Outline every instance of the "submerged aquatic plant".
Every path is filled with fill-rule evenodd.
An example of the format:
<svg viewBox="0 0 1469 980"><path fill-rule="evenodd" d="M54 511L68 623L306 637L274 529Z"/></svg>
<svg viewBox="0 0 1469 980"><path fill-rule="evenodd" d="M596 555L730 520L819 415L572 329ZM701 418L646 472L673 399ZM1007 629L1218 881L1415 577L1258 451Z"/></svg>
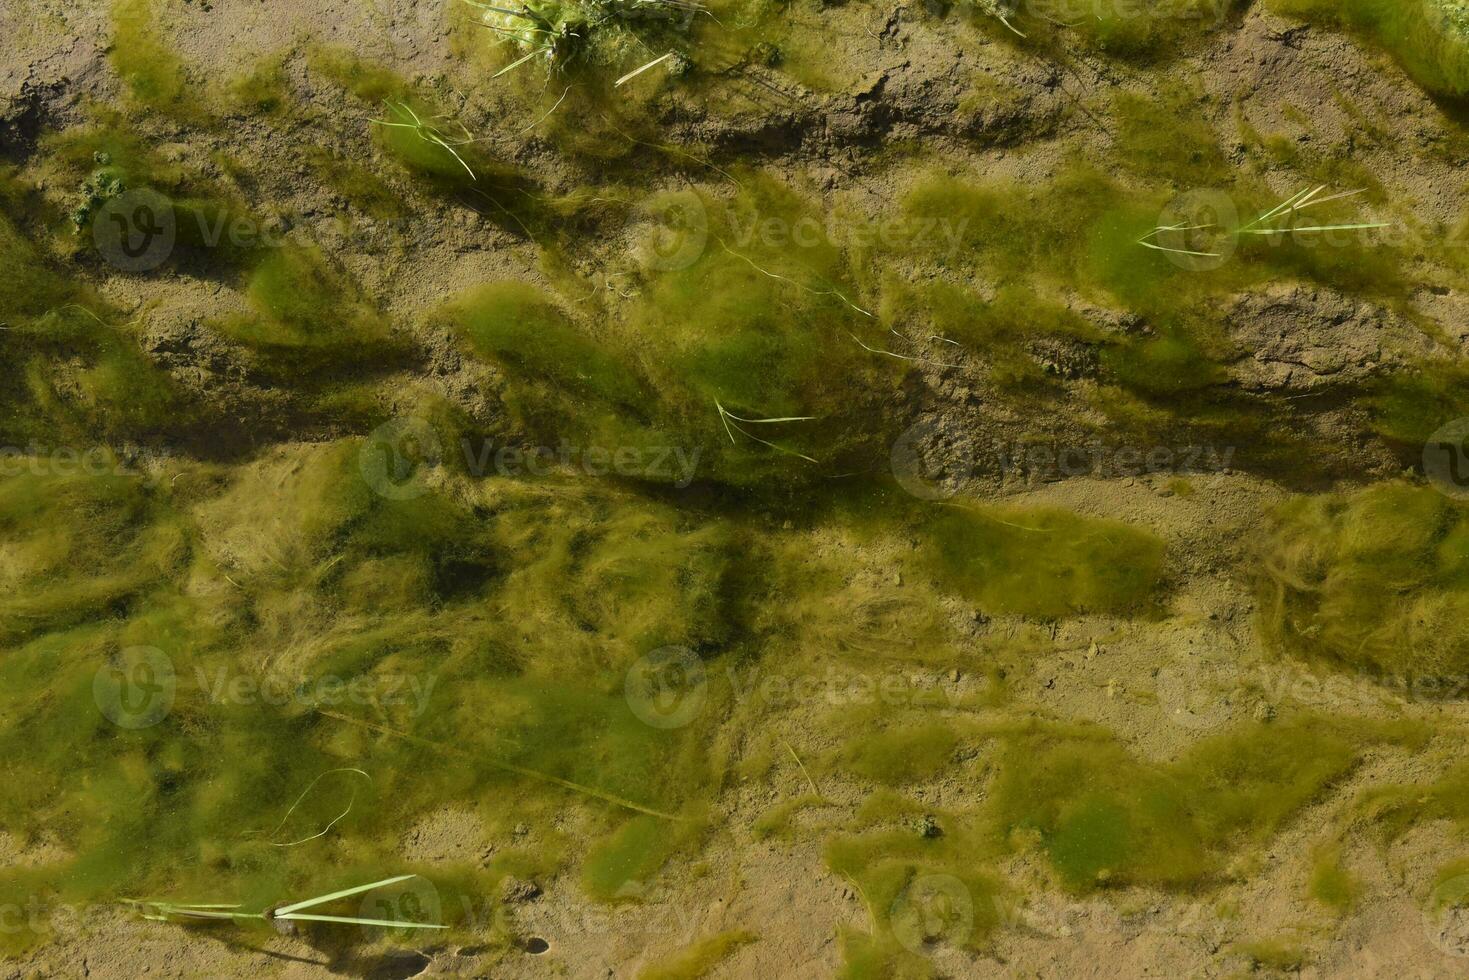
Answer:
<svg viewBox="0 0 1469 980"><path fill-rule="evenodd" d="M1295 216L1312 207L1353 197L1364 192L1364 188L1320 197L1326 186L1320 185L1298 192L1245 224L1226 230L1216 223L1189 224L1184 222L1158 226L1137 240L1138 244L1150 249L1173 254L1204 258L1225 259L1229 251L1203 251L1168 244L1163 235L1184 235L1194 232L1222 231L1223 238L1237 240L1241 236L1281 236L1289 234L1317 234L1338 231L1375 229L1389 226L1387 222L1372 222L1295 226L1287 223Z"/></svg>
<svg viewBox="0 0 1469 980"><path fill-rule="evenodd" d="M1354 494L1301 497L1286 503L1271 518L1256 577L1264 638L1283 652L1387 677L1462 675L1469 662L1469 631L1465 627L1469 598L1464 588L1469 575L1469 511L1431 488L1389 483Z"/></svg>
<svg viewBox="0 0 1469 980"><path fill-rule="evenodd" d="M228 903L183 903L143 900L126 900L128 904L134 906L145 919L164 922L208 920L286 922L307 921L394 928L445 929L446 925L402 920L387 920L322 914L303 911L340 899L364 893L417 877L413 874L407 874L345 889L302 901L271 907L259 912L240 912L241 905Z"/></svg>
<svg viewBox="0 0 1469 980"><path fill-rule="evenodd" d="M695 0L529 0L515 8L473 0L464 1L481 12L479 23L513 47L521 55L492 76L496 78L537 59L545 62L549 70L560 70L571 62L589 45L598 43L616 50L630 40L645 49L648 45L632 25L646 21L650 26L686 30L694 16L708 11ZM684 56L671 49L618 78L613 86L619 86L659 64L672 60L684 64Z"/></svg>
<svg viewBox="0 0 1469 980"><path fill-rule="evenodd" d="M471 180L478 180L474 171L457 149L478 142L463 124L453 119L440 125L439 120L448 120L447 116L441 115L426 119L422 117L406 102L389 102L384 103L392 115L389 119L373 119L372 124L389 128L406 130L425 142L441 148L449 153L468 174Z"/></svg>

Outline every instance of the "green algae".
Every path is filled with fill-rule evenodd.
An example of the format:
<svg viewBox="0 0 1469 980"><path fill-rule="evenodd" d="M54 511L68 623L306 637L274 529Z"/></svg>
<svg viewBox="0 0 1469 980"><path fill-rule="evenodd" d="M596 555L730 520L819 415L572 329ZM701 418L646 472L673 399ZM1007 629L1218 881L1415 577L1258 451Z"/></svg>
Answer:
<svg viewBox="0 0 1469 980"><path fill-rule="evenodd" d="M638 980L695 980L708 975L743 946L754 942L758 937L748 930L736 929L704 936L683 949L664 958L646 968L638 974Z"/></svg>
<svg viewBox="0 0 1469 980"><path fill-rule="evenodd" d="M1020 740L1008 752L993 794L997 828L1009 834L1027 830L1038 832L1043 852L1064 886L1081 892L1103 886L1141 884L1180 887L1206 880L1218 871L1228 854L1245 842L1260 843L1353 767L1358 754L1349 738L1322 720L1304 720L1288 724L1248 726L1198 743L1173 765L1158 767L1134 761L1119 745L1105 741Z"/></svg>
<svg viewBox="0 0 1469 980"><path fill-rule="evenodd" d="M1269 6L1277 13L1347 27L1364 35L1397 58L1409 75L1432 94L1457 98L1469 95L1469 19L1462 5L1451 0L1349 0L1328 3L1321 0L1270 0Z"/></svg>
<svg viewBox="0 0 1469 980"><path fill-rule="evenodd" d="M1163 568L1164 543L1147 532L1115 521L1092 520L1063 511L965 508L944 508L926 523L931 569L944 586L979 603L987 611L1016 613L1039 618L1057 618L1086 612L1128 615L1145 612L1152 604Z"/></svg>
<svg viewBox="0 0 1469 980"><path fill-rule="evenodd" d="M291 370L340 368L372 362L380 365L386 357L390 362L396 345L386 320L366 300L349 280L333 269L321 252L311 248L284 246L269 251L252 272L245 294L258 313L253 316L236 316L218 322L219 330L268 358L287 359Z"/></svg>
<svg viewBox="0 0 1469 980"><path fill-rule="evenodd" d="M616 798L676 809L711 786L716 766L691 737L718 715L719 691L711 686L706 720L683 731L661 731L635 716L622 689L623 673L654 644L683 643L713 652L728 639L716 582L694 570L725 549L709 527L682 533L676 511L594 489L492 480L479 504L437 491L402 499L382 496L364 476L359 442L285 452L235 470L188 467L151 476L16 477L0 483L0 516L15 547L3 571L18 591L0 615L12 652L5 664L6 745L38 740L45 754L29 756L40 777L6 803L7 826L26 840L62 833L73 850L60 870L59 896L194 892L227 879L229 895L267 903L290 891L358 880L424 812L457 801L495 800L493 826L503 824L506 800L522 822L581 803L603 821L624 811ZM99 710L94 689L98 665L140 646L153 648L172 665L167 711L145 727L121 730ZM372 775L326 849L274 849L266 836L313 776L345 764ZM620 867L646 885L665 861L648 857L646 830L626 832L589 856L588 887L599 896ZM326 787L293 815L291 830L323 825L343 806L341 787ZM552 868L581 861L551 836ZM671 838L664 819L651 817L658 847ZM5 876L8 887L32 887L23 869ZM249 650L279 651L263 663L249 658ZM513 568L508 556L543 555ZM77 558L98 548L107 561Z"/></svg>
<svg viewBox="0 0 1469 980"><path fill-rule="evenodd" d="M171 52L159 43L154 0L113 0L111 11L113 29L112 62L138 106L186 122L193 122L201 118L183 63Z"/></svg>
<svg viewBox="0 0 1469 980"><path fill-rule="evenodd" d="M1469 643L1462 628L1465 574L1469 566L1469 522L1462 507L1431 488L1388 483L1352 494L1298 498L1282 506L1272 517L1260 551L1261 562L1255 579L1261 607L1260 622L1263 635L1278 651L1329 662L1348 669L1400 679L1417 676L1461 676L1469 664Z"/></svg>

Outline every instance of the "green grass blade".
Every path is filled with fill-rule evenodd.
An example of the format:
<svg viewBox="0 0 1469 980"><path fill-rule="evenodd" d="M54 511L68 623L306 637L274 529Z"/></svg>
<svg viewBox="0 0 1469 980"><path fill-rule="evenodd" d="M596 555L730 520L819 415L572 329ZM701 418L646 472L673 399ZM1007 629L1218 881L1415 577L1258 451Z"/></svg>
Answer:
<svg viewBox="0 0 1469 980"><path fill-rule="evenodd" d="M446 925L393 920L382 920L340 916L309 914L277 914L274 918L295 921L311 921L350 924L366 926L378 926L391 928L448 929Z"/></svg>
<svg viewBox="0 0 1469 980"><path fill-rule="evenodd" d="M406 874L379 881L342 890L282 907L276 910L275 917L282 918L296 910L313 907L331 901L363 893L381 887L417 877L417 874Z"/></svg>

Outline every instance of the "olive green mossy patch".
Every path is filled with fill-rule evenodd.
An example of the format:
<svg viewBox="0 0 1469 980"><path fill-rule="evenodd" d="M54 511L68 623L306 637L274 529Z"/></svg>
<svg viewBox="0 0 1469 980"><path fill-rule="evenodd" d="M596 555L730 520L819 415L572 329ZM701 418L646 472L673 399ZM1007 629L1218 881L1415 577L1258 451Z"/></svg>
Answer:
<svg viewBox="0 0 1469 980"><path fill-rule="evenodd" d="M1319 903L1339 913L1347 911L1357 902L1363 891L1362 884L1342 865L1340 849L1332 848L1318 855L1313 864L1308 886L1310 896Z"/></svg>
<svg viewBox="0 0 1469 980"><path fill-rule="evenodd" d="M662 253L647 252L647 283L630 312L631 325L645 341L639 347L644 374L665 399L662 428L697 439L716 479L749 487L772 477L802 483L830 474L870 468L881 458L895 422L879 407L899 390L911 363L892 355L895 339L862 303L858 291L851 285L838 247L821 237L805 244L786 232L808 219L820 226L820 211L794 191L767 178L750 176L740 194L730 201L684 192L680 199L648 202L648 209L679 208L689 220Z"/></svg>
<svg viewBox="0 0 1469 980"><path fill-rule="evenodd" d="M473 134L438 102L390 70L362 60L351 52L337 47L315 46L309 53L308 66L362 101L374 104L377 115L370 123L376 144L382 152L432 192L448 198L532 237L545 228L543 201L534 183L517 169L493 158L483 147L483 134Z"/></svg>
<svg viewBox="0 0 1469 980"><path fill-rule="evenodd" d="M493 283L449 303L437 316L477 354L496 362L511 380L512 409L537 438L571 436L609 447L674 449L697 464L697 480L781 496L841 474L868 473L883 464L899 419L887 407L900 393L915 358L892 348L900 344L848 283L840 250L831 242L799 243L782 234L761 232L763 221L788 230L820 216L809 201L770 178L749 175L743 192L728 200L687 191L640 202L633 217L639 246L641 290L627 293L626 316L586 326L593 312L518 283ZM689 219L669 238L649 219L675 208ZM672 470L648 478L666 481L677 475Z"/></svg>
<svg viewBox="0 0 1469 980"><path fill-rule="evenodd" d="M1169 766L1155 766L1137 761L1115 742L1092 740L1057 740L1043 736L1013 741L1004 757L991 799L996 831L1022 841L1027 832L1039 833L1039 844L1064 886L1083 892L1101 886L1140 884L1181 887L1210 878L1241 846L1261 843L1355 764L1359 735L1320 719L1304 719L1287 723L1249 726L1202 741Z"/></svg>
<svg viewBox="0 0 1469 980"><path fill-rule="evenodd" d="M100 453L85 462L104 472L69 475L38 475L61 467L8 455L6 471L19 474L0 480L0 532L10 544L3 569L6 599L0 606L0 635L12 642L109 615L140 592L159 585L167 574L177 570L186 554L184 529L149 492L140 475L124 473L116 458Z"/></svg>
<svg viewBox="0 0 1469 980"><path fill-rule="evenodd" d="M937 975L934 966L928 958L910 951L891 936L881 937L845 928L841 933L843 960L842 980L929 980Z"/></svg>
<svg viewBox="0 0 1469 980"><path fill-rule="evenodd" d="M696 823L671 824L665 819L645 815L633 817L612 833L591 846L582 870L582 883L589 895L602 901L636 900L642 897L650 882L676 853L692 844L702 829Z"/></svg>
<svg viewBox="0 0 1469 980"><path fill-rule="evenodd" d="M969 949L982 949L1000 924L1008 890L997 878L977 870L979 862L966 834L952 832L929 837L911 830L896 830L833 838L826 844L825 857L832 870L856 885L876 926L875 936L879 941L892 938L895 930L907 932L906 938L924 942L947 943ZM960 929L943 929L952 923L927 921L917 913L923 901L917 893L935 885L954 894L948 896L954 905L967 911ZM941 931L929 936L924 930L937 926Z"/></svg>
<svg viewBox="0 0 1469 980"><path fill-rule="evenodd" d="M1432 488L1389 483L1352 494L1303 497L1283 505L1271 518L1261 549L1256 576L1261 631L1273 647L1288 654L1326 661L1358 671L1398 678L1414 676L1462 676L1469 671L1469 629L1465 625L1469 604L1469 511Z"/></svg>
<svg viewBox="0 0 1469 980"><path fill-rule="evenodd" d="M957 4L947 0L926 9L962 11L966 19L992 37L1057 62L1074 56L1076 47L1088 48L1116 58L1148 64L1174 58L1205 43L1211 35L1227 26L1232 14L1244 5L1240 0L1164 0L1138 5L1099 5L1087 0L1051 0L1027 5L988 0Z"/></svg>
<svg viewBox="0 0 1469 980"><path fill-rule="evenodd" d="M369 446L355 441L279 450L236 468L165 467L154 475L18 476L0 480L0 534L6 542L0 627L12 648L2 667L0 744L27 762L25 784L1 806L7 828L21 840L65 839L72 853L42 891L74 901L185 894L262 903L373 879L374 869L402 867L394 845L426 813L447 805L483 806L488 825L506 833L518 820L551 829L571 808L615 835L592 855L586 877L595 892L619 874L647 885L673 852L655 858L645 844L695 846L701 821L649 816L636 808L677 815L709 795L723 763L707 742L730 694L713 666L700 713L681 729L658 728L637 715L624 686L629 667L651 650L677 643L715 659L733 642L726 579L737 552L724 526L595 486L491 479L467 482L420 462L441 489L409 479L387 482ZM547 828L535 844L542 869L579 866L587 852ZM109 701L107 665L157 687L159 716L133 716L153 704L149 688ZM316 776L344 765L367 771L372 779L326 777L274 838L271 831ZM474 867L435 873L437 887L485 894ZM310 848L277 848L270 841L315 834L345 808L356 792L350 814ZM30 887L24 868L0 875L0 889ZM617 828L642 816L654 822L654 833Z"/></svg>
<svg viewBox="0 0 1469 980"><path fill-rule="evenodd" d="M1469 765L1460 763L1453 766L1440 776L1426 784L1391 785L1374 787L1364 792L1357 802L1358 810L1368 818L1388 840L1396 839L1415 826L1439 820L1451 821L1459 828L1469 827Z"/></svg>
<svg viewBox="0 0 1469 980"><path fill-rule="evenodd" d="M911 243L911 256L984 282L1037 284L1052 292L1063 286L1099 302L1121 303L1144 318L1161 322L1213 317L1211 302L1286 276L1382 301L1401 302L1415 286L1404 252L1372 237L1369 230L1328 238L1302 230L1319 224L1364 224L1354 198L1334 201L1269 235L1245 233L1252 223L1280 204L1283 197L1253 180L1237 176L1223 187L1167 187L1155 182L1170 169L1190 177L1194 157L1169 158L1160 144L1154 157L1142 146L1138 164L1155 183L1144 189L1128 189L1111 177L1079 163L1066 164L1045 186L1004 181L972 181L934 173L914 183L902 203L910 218L954 231L955 236L930 234ZM1146 247L1139 242L1162 226L1193 221L1215 224L1208 242L1172 244L1219 256L1208 263ZM1177 198L1179 190L1222 192L1230 214L1218 214L1221 199L1213 193L1197 198ZM1202 143L1199 174L1211 175L1217 166Z"/></svg>
<svg viewBox="0 0 1469 980"><path fill-rule="evenodd" d="M984 610L1050 619L1086 613L1141 614L1153 607L1163 570L1164 542L1145 531L1114 521L1088 519L1067 511L965 507L938 508L922 529L930 569L941 586L979 603Z"/></svg>
<svg viewBox="0 0 1469 980"><path fill-rule="evenodd" d="M1092 324L1062 303L1039 294L1035 289L1014 284L1002 286L989 299L963 286L941 279L919 287L912 286L893 276L882 286L882 301L879 310L884 319L912 336L935 335L986 361L992 382L1013 394L1036 392L1049 380L1045 370L1030 351L1029 345L1039 341L1059 341L1090 345L1099 344L1103 336ZM934 350L947 351L941 345Z"/></svg>
<svg viewBox="0 0 1469 980"><path fill-rule="evenodd" d="M127 86L132 100L141 108L159 113L185 123L195 123L204 119L184 65L168 47L158 28L154 0L113 0L111 7L113 38L110 55L114 68Z"/></svg>
<svg viewBox="0 0 1469 980"><path fill-rule="evenodd" d="M1116 95L1113 110L1116 128L1115 158L1123 169L1141 178L1169 181L1182 190L1210 189L1232 184L1235 178L1234 168L1226 156L1213 129L1201 117L1204 111L1199 98L1184 88L1171 90L1158 99L1125 93Z"/></svg>
<svg viewBox="0 0 1469 980"><path fill-rule="evenodd" d="M702 937L684 948L659 960L638 974L638 980L697 980L708 975L743 946L755 941L757 936L753 933L743 929L726 931Z"/></svg>
<svg viewBox="0 0 1469 980"><path fill-rule="evenodd" d="M172 381L139 350L132 325L109 322L110 311L38 252L37 247L7 220L0 217L0 324L0 350L5 354L0 376L6 382L0 396L0 434L10 446L53 445L64 439L84 445L127 439L149 440L165 429L186 429L190 417L183 398Z"/></svg>
<svg viewBox="0 0 1469 980"><path fill-rule="evenodd" d="M282 52L261 58L230 81L226 88L225 100L230 109L243 116L254 116L278 113L287 108L292 97L285 67L289 52Z"/></svg>
<svg viewBox="0 0 1469 980"><path fill-rule="evenodd" d="M949 765L958 742L957 732L939 722L875 733L852 741L840 752L837 761L838 766L867 780L887 785L926 781L945 769Z"/></svg>
<svg viewBox="0 0 1469 980"><path fill-rule="evenodd" d="M1307 958L1301 949L1284 941L1271 939L1269 940L1258 940L1235 944L1232 950L1247 958L1255 970L1264 969L1286 973L1298 973L1307 962Z"/></svg>
<svg viewBox="0 0 1469 980"><path fill-rule="evenodd" d="M219 330L268 359L292 370L352 369L370 364L380 369L402 354L401 343L393 337L388 322L341 273L334 270L319 250L289 245L270 250L254 269L245 292L257 312L255 316L238 316L215 322Z"/></svg>
<svg viewBox="0 0 1469 980"><path fill-rule="evenodd" d="M1362 34L1392 54L1415 80L1432 94L1457 98L1469 95L1469 11L1457 0L1269 0L1267 6L1276 13L1349 28Z"/></svg>
<svg viewBox="0 0 1469 980"><path fill-rule="evenodd" d="M505 401L518 428L534 439L545 441L574 437L580 442L620 447L650 445L659 440L640 427L657 412L654 397L639 371L592 338L542 291L524 282L504 281L469 290L438 311L434 320L445 324L473 356L498 364L512 380Z"/></svg>
<svg viewBox="0 0 1469 980"><path fill-rule="evenodd" d="M1445 360L1429 362L1389 375L1378 382L1369 398L1373 429L1401 451L1407 462L1421 463L1423 448L1433 434L1444 426L1469 414L1469 368L1457 361Z"/></svg>

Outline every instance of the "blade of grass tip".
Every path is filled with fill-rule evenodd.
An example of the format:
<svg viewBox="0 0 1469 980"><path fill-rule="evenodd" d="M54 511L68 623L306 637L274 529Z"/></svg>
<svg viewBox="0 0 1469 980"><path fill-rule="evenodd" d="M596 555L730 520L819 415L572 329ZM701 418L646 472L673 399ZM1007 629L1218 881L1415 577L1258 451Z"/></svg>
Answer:
<svg viewBox="0 0 1469 980"><path fill-rule="evenodd" d="M1390 223L1380 222L1376 223L1369 223L1317 226L1311 226L1295 228L1264 229L1242 232L1242 234L1264 235L1321 232L1344 230L1359 230L1389 227Z"/></svg>
<svg viewBox="0 0 1469 980"><path fill-rule="evenodd" d="M995 16L1000 20L1002 24L1019 37L1027 39L1027 35L1020 31L1012 25L1003 13L996 11Z"/></svg>
<svg viewBox="0 0 1469 980"><path fill-rule="evenodd" d="M733 445L738 445L728 421L729 415L716 398L716 407L721 420Z"/></svg>
<svg viewBox="0 0 1469 980"><path fill-rule="evenodd" d="M1313 200L1308 204L1298 204L1293 210L1297 212L1301 211L1307 208L1348 198L1364 193L1366 188L1361 188L1356 190L1334 194L1326 197Z"/></svg>
<svg viewBox="0 0 1469 980"><path fill-rule="evenodd" d="M821 795L814 781L807 770L799 756L788 742L782 739L782 743L786 748L791 756L795 761L806 780L814 796L820 797Z"/></svg>
<svg viewBox="0 0 1469 980"><path fill-rule="evenodd" d="M622 76L614 82L614 88L619 87L626 82L673 57L676 52L670 51Z"/></svg>
<svg viewBox="0 0 1469 980"><path fill-rule="evenodd" d="M283 914L277 913L274 918L295 921L310 921L386 927L390 928L445 929L449 927L442 924L424 923L400 920L385 920L314 914Z"/></svg>
<svg viewBox="0 0 1469 980"><path fill-rule="evenodd" d="M419 135L432 143L439 145L453 156L467 172L473 181L477 181L477 177L474 172L455 149L439 135L431 130L421 130ZM424 136L425 131L428 135Z"/></svg>
<svg viewBox="0 0 1469 980"><path fill-rule="evenodd" d="M1182 249L1165 246L1150 242L1140 240L1136 243L1143 246L1143 247L1167 253L1216 258L1222 257L1220 253L1204 252ZM1247 233L1256 233L1254 232L1244 232Z"/></svg>
<svg viewBox="0 0 1469 980"><path fill-rule="evenodd" d="M1293 195L1269 211L1261 215L1243 227L1241 231L1249 229L1271 218L1293 206L1300 198L1309 192L1309 187Z"/></svg>
<svg viewBox="0 0 1469 980"><path fill-rule="evenodd" d="M854 334L848 331L849 336L865 350L871 353L888 356L900 360L937 366L955 368L961 365L940 362L904 355L890 351L869 346Z"/></svg>
<svg viewBox="0 0 1469 980"><path fill-rule="evenodd" d="M491 80L496 79L532 59L542 52L543 48L536 48L530 52L500 70L491 76Z"/></svg>
<svg viewBox="0 0 1469 980"><path fill-rule="evenodd" d="M524 129L520 131L517 135L521 135L532 130L542 122L549 118L564 101L570 89L568 85L558 100L546 113Z"/></svg>
<svg viewBox="0 0 1469 980"><path fill-rule="evenodd" d="M1322 184L1313 188L1300 200L1295 203L1290 209L1292 212L1297 211L1309 206L1319 193L1325 189L1326 185Z"/></svg>
<svg viewBox="0 0 1469 980"><path fill-rule="evenodd" d="M751 419L738 416L725 410L720 406L721 412L729 418L737 421L751 424L774 423L782 423L800 421L815 420L819 417L810 416L798 417L779 417Z"/></svg>
<svg viewBox="0 0 1469 980"><path fill-rule="evenodd" d="M814 458L794 450L788 449L768 440L759 437L747 432L738 426L733 427L755 442L765 445L783 454L794 456L815 464L820 462Z"/></svg>
<svg viewBox="0 0 1469 980"><path fill-rule="evenodd" d="M340 773L353 773L361 776L371 782L371 776L362 770L350 767L343 767L322 772L316 776L286 812L281 821L267 836L274 837L285 825L291 815L324 777ZM314 840L326 835L336 824L350 813L355 802L356 790L354 789L345 809L327 824L325 828L316 834L300 840L285 844L269 841L272 847L291 847Z"/></svg>
<svg viewBox="0 0 1469 980"><path fill-rule="evenodd" d="M338 899L348 897L417 877L417 874L405 874L363 885L355 886L325 895L284 906L275 910L275 917L279 918L302 909L314 907Z"/></svg>

